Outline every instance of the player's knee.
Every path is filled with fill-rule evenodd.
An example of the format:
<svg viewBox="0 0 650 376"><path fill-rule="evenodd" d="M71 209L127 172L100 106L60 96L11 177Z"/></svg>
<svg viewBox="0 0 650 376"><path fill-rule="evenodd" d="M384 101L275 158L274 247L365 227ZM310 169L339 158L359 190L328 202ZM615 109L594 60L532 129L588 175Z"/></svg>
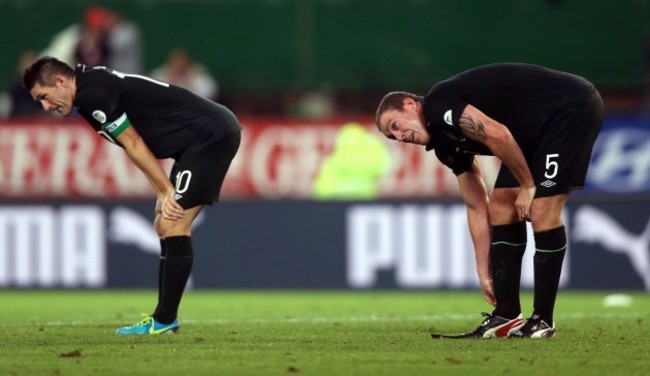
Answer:
<svg viewBox="0 0 650 376"><path fill-rule="evenodd" d="M491 222L494 224L506 224L518 222L518 214L514 204L516 200L518 192L518 189L508 188L495 188L491 195L488 208Z"/></svg>
<svg viewBox="0 0 650 376"><path fill-rule="evenodd" d="M535 202L531 207L530 217L530 221L532 225L534 231L543 231L561 226L563 223L561 216L561 209L559 210L553 207L542 205L535 205Z"/></svg>
<svg viewBox="0 0 650 376"><path fill-rule="evenodd" d="M488 208L489 210L490 219L493 224L500 224L513 223L517 221L517 214L516 209L513 203L509 204L502 202L498 202L491 201Z"/></svg>

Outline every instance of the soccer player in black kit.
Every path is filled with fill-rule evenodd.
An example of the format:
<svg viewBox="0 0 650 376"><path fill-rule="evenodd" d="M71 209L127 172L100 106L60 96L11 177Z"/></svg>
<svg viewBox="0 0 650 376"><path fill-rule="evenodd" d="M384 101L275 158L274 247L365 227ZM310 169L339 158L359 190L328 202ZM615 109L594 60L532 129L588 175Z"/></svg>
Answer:
<svg viewBox="0 0 650 376"><path fill-rule="evenodd" d="M476 330L456 336L432 334L433 338L550 337L555 336L554 308L567 241L561 214L570 190L583 187L593 145L602 125L604 108L600 95L591 83L576 75L527 64L503 63L478 67L461 73L434 85L424 97L405 92L393 92L386 95L379 104L376 115L376 126L387 137L402 142L425 146L427 151L434 150L437 158L457 176L461 195L468 208L468 223L475 250L478 276L485 299L496 307ZM534 311L526 321L521 313L519 294L522 259L527 241L525 221L531 221L536 251L534 257ZM495 155L502 163L489 198L479 165L473 155Z"/></svg>
<svg viewBox="0 0 650 376"><path fill-rule="evenodd" d="M182 88L143 76L123 73L103 67L90 67L79 65L75 69L52 57L45 57L38 60L24 72L23 83L34 99L40 102L46 111L56 111L67 117L75 109L102 136L123 148L128 156L150 181L157 194L154 227L161 240L158 305L152 314L133 326L118 328L116 334L153 334L174 333L179 330L177 315L182 295L192 269L193 255L190 226L204 205L218 201L220 190L229 166L237 151L240 143L241 126L233 113L224 106L210 101ZM169 179L156 160L172 157L175 161Z"/></svg>

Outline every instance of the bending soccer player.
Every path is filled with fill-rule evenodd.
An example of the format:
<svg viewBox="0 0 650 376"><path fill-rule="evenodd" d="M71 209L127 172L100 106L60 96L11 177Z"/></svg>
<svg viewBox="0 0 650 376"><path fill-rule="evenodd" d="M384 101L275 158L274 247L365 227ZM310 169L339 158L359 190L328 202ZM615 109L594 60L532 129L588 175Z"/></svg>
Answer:
<svg viewBox="0 0 650 376"><path fill-rule="evenodd" d="M425 146L427 151L434 150L438 159L452 170L457 177L461 194L467 206L469 227L475 250L478 276L485 299L495 307L476 330L456 337L466 338L487 337L552 337L556 333L553 315L567 239L561 214L570 190L584 186L592 148L602 125L604 108L601 97L592 84L578 76L533 65L505 63L482 66L463 72L433 86L425 97L405 92L391 92L382 99L376 114L376 126L387 137L402 142ZM519 295L522 258L527 244L526 220L532 223L536 251L534 257L534 309L530 318L523 320ZM495 155L502 163L492 193L489 197L479 166L473 155Z"/></svg>
<svg viewBox="0 0 650 376"><path fill-rule="evenodd" d="M177 332L179 328L177 313L184 290L192 269L193 255L190 226L204 205L218 201L222 183L240 144L241 127L233 113L225 107L179 87L138 75L127 74L102 67L90 67L79 65L75 69L54 58L45 57L38 60L26 70L23 79L24 86L46 111L55 111L68 117L75 109L102 136L123 148L128 156L150 181L157 194L154 227L161 240L161 252L158 283L159 287L158 304L153 313L137 324L117 329L116 334L160 334ZM156 159L174 158L174 163L169 179Z"/></svg>

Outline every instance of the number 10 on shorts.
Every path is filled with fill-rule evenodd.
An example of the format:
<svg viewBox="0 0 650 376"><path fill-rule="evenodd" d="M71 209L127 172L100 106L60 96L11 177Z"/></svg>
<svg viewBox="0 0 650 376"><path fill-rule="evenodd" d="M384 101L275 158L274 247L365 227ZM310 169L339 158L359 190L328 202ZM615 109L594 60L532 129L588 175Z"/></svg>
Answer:
<svg viewBox="0 0 650 376"><path fill-rule="evenodd" d="M176 183L175 185L176 193L181 194L185 193L189 187L190 182L192 177L192 172L188 170L183 170L185 171L179 171L176 176Z"/></svg>

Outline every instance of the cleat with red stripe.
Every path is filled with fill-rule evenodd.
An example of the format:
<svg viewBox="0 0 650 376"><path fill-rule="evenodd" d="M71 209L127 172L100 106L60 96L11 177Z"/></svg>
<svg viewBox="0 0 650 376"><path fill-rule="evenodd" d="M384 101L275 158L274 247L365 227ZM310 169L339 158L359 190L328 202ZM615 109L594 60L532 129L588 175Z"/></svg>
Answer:
<svg viewBox="0 0 650 376"><path fill-rule="evenodd" d="M525 323L522 315L520 313L515 319L507 319L500 316L493 315L483 312L482 315L486 317L478 328L471 332L465 333L458 335L446 335L433 333L431 334L432 338L451 339L482 338L504 338L519 330Z"/></svg>

